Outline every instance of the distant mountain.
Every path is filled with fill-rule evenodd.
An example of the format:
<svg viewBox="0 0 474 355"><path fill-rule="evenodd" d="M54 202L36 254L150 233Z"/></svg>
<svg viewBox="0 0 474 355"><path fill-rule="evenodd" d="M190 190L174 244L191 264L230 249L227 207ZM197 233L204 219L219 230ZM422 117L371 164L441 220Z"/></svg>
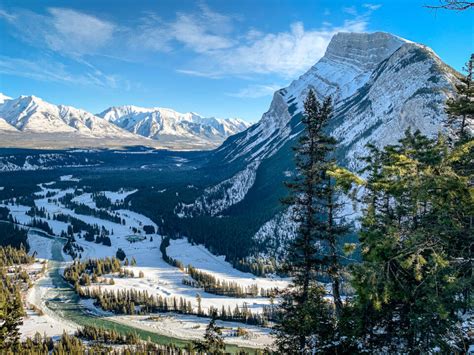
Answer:
<svg viewBox="0 0 474 355"><path fill-rule="evenodd" d="M78 133L85 136L96 137L131 138L132 136L129 132L125 131L110 123L103 120L92 114L85 111L68 106L50 104L35 96L20 96L19 98L7 100L0 106L0 116L7 123L17 130L25 132L44 133Z"/></svg>
<svg viewBox="0 0 474 355"><path fill-rule="evenodd" d="M328 130L339 142L336 157L339 164L357 172L361 166L360 157L367 155L366 144L372 143L379 147L395 143L402 137L406 129L419 130L424 134L432 136L445 129L443 123L446 117L444 106L446 99L454 94L454 85L460 75L444 63L430 48L387 33L338 33L332 39L323 57L303 75L288 86L276 92L269 109L262 117L260 121L245 131L228 138L214 153L213 163L233 172L227 179L207 187L193 203L178 204L175 209L176 215L183 219L204 216L215 219L215 224L224 222L233 227L237 221L245 220L245 227L235 233L243 245L249 245L253 252L277 253L285 239L290 238L296 228L289 217L291 212L283 208L279 200L287 194L283 181L290 179L294 171L294 161L292 149L303 128L301 121L304 101L310 88L315 91L319 99L329 96L333 99L335 111ZM346 214L349 219L355 220L357 216L349 204ZM220 231L215 231L217 242ZM222 224L219 229L227 229Z"/></svg>
<svg viewBox="0 0 474 355"><path fill-rule="evenodd" d="M180 113L171 109L163 108L145 108L128 105L127 106L112 107L97 115L130 132L162 142L175 141L186 141L202 147L219 146L227 137L240 132L248 128L251 125L245 121L238 119L219 119L212 117L204 117L195 113Z"/></svg>
<svg viewBox="0 0 474 355"><path fill-rule="evenodd" d="M205 118L195 114L180 114L170 109L146 109L130 106L111 108L103 112L100 117L86 111L69 106L51 104L35 96L23 96L13 99L0 93L0 146L7 147L60 148L79 147L115 147L137 145L141 145L178 150L209 149L217 146L223 142L226 138L247 128L250 124L237 119L224 120L212 118Z"/></svg>

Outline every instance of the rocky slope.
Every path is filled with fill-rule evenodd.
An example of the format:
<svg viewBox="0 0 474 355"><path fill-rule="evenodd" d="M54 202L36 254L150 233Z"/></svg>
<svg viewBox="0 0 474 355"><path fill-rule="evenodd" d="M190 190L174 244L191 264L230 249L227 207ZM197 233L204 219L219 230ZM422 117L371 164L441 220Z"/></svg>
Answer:
<svg viewBox="0 0 474 355"><path fill-rule="evenodd" d="M444 101L453 93L458 74L448 66L428 47L408 41L387 33L372 33L338 33L332 39L323 58L305 73L287 87L276 92L269 109L258 123L241 133L229 138L214 154L215 160L236 168L235 177L243 174L254 177L247 180L252 186L240 184L228 185L236 179L230 178L224 186L220 184L209 188L216 200L214 202L206 192L195 201L194 205L188 205L180 211L182 216L206 213L213 215L217 209L220 216L230 217L237 212L256 215L255 222L262 227L252 237L257 245L275 238L287 238L295 228L289 220L289 214L280 207L278 200L286 194L283 184L293 170L291 147L302 129L301 122L303 103L309 89L314 89L319 99L331 95L336 109L329 129L330 133L340 142L336 154L339 163L356 172L362 165L358 158L366 154L366 143L372 143L380 147L397 142L406 129L419 130L424 134L433 135L443 129L444 111ZM282 244L274 240L266 244L274 246ZM239 198L228 196L229 190ZM262 225L262 218L267 221Z"/></svg>
<svg viewBox="0 0 474 355"><path fill-rule="evenodd" d="M113 147L141 145L178 150L209 149L221 144L226 138L247 128L249 124L238 119L230 119L224 120L212 118L205 118L196 114L181 114L169 109L146 109L133 106L113 107L103 112L100 116L69 106L52 104L34 96L23 96L13 99L0 93L0 143L2 147L55 148L84 147Z"/></svg>
<svg viewBox="0 0 474 355"><path fill-rule="evenodd" d="M240 119L219 119L211 117L209 118L201 116L195 113L180 113L170 109L164 108L144 108L130 105L128 106L112 107L97 115L130 132L149 138L163 142L177 140L188 141L196 146L205 148L218 146L228 137L244 130L250 126L250 124Z"/></svg>

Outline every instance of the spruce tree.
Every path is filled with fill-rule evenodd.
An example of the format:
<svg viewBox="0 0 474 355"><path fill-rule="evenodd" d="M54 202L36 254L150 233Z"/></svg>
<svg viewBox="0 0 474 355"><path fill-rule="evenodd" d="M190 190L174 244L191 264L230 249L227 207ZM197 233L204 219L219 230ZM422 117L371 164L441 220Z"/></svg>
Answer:
<svg viewBox="0 0 474 355"><path fill-rule="evenodd" d="M222 337L222 328L216 325L217 311L213 311L211 314L211 319L206 329L203 341L194 341L194 350L199 353L224 354L225 344Z"/></svg>
<svg viewBox="0 0 474 355"><path fill-rule="evenodd" d="M293 181L286 183L292 195L283 201L293 210L293 219L298 225L297 236L290 242L284 268L293 278L293 283L282 295L282 302L279 308L280 322L275 328L277 337L276 344L281 352L296 352L315 351L316 347L321 348L330 343L330 339L334 334L338 319L342 312L341 288L342 272L339 249L341 238L348 232L338 216L342 205L339 200L340 190L352 185L353 174L344 169L337 167L332 156L336 145L336 140L325 133L332 113L332 105L330 97L320 103L311 89L304 104L305 114L302 119L305 128L299 138L298 145L294 148L295 154L296 175ZM324 299L325 289L315 280L318 275L324 276L331 283L333 303L332 305Z"/></svg>
<svg viewBox="0 0 474 355"><path fill-rule="evenodd" d="M470 139L469 125L474 122L474 89L473 76L474 54L472 54L464 69L466 76L462 77L459 84L456 84L456 90L457 92L455 97L450 99L446 102L446 112L448 116L447 124L454 134L458 143L462 143Z"/></svg>
<svg viewBox="0 0 474 355"><path fill-rule="evenodd" d="M437 347L443 352L457 352L463 349L463 341L459 327L459 314L467 301L462 296L467 284L472 285L472 278L466 270L466 263L470 263L469 254L473 244L472 225L468 221L474 207L468 178L458 175L452 166L453 154L443 136L431 140L417 132L413 134L407 130L405 137L396 146L389 146L381 150L370 146L370 156L365 160L367 177L364 209L360 238L363 263L355 266L352 279L356 293L353 319L359 330L359 344L363 344L369 351L378 351L410 353L426 353Z"/></svg>

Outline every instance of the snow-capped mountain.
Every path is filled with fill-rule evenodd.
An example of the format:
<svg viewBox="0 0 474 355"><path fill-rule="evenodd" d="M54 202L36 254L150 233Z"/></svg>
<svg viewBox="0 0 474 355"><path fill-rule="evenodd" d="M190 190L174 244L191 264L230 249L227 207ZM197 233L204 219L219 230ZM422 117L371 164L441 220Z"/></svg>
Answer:
<svg viewBox="0 0 474 355"><path fill-rule="evenodd" d="M169 109L146 109L133 106L113 107L103 112L100 116L69 106L51 104L35 96L23 96L13 99L0 93L0 138L1 146L46 148L119 146L142 145L175 150L210 149L220 144L230 135L240 132L249 127L247 122L237 119L224 119L206 118L193 113L181 114Z"/></svg>
<svg viewBox="0 0 474 355"><path fill-rule="evenodd" d="M207 147L220 145L228 136L241 132L251 125L241 119L219 119L212 117L204 117L195 113L180 113L171 109L163 108L145 108L128 105L129 106L112 107L97 115L103 118L130 132L160 141L175 140L180 139L192 142L197 146Z"/></svg>
<svg viewBox="0 0 474 355"><path fill-rule="evenodd" d="M4 103L5 101L13 99L11 97L7 96L2 93L0 93L0 105Z"/></svg>
<svg viewBox="0 0 474 355"><path fill-rule="evenodd" d="M335 105L332 133L339 141L341 145L349 149L345 155L355 165L355 154L363 151L366 143L372 141L380 146L397 142L406 128L419 129L426 134L433 134L442 128L441 122L445 117L443 105L447 97L452 93L456 75L455 71L445 65L435 53L426 46L408 41L387 33L376 33L339 33L334 36L321 60L298 79L294 81L287 87L276 92L269 109L255 126L222 145L217 153L223 154L231 161L243 157L247 161L272 155L289 139L300 131L298 116L303 111L303 102L310 88L314 89L319 98L331 96Z"/></svg>
<svg viewBox="0 0 474 355"><path fill-rule="evenodd" d="M85 111L68 106L50 104L35 96L20 96L19 98L6 100L0 106L0 117L13 128L19 131L31 133L75 133L82 136L97 138L132 138L133 136L128 132Z"/></svg>
<svg viewBox="0 0 474 355"><path fill-rule="evenodd" d="M339 163L354 171L361 167L360 157L366 154L366 143L372 143L380 147L397 142L407 128L418 129L424 134L433 135L444 129L443 123L445 119L444 102L454 91L454 85L459 74L442 62L430 48L387 33L372 33L338 33L332 39L323 57L303 75L288 86L276 92L269 109L262 117L260 121L245 131L229 138L214 152L214 160L228 167L233 167L234 175L221 183L207 188L194 204L178 205L175 211L181 218L204 214L231 217L235 211L246 216L249 233L253 233L254 244L279 245L280 241L270 240L277 238L287 238L295 228L278 201L287 194L283 184L294 169L292 148L302 129L301 120L304 100L309 90L313 89L319 98L332 96L335 111L328 131L340 142L336 154ZM244 174L248 179L233 179Z"/></svg>

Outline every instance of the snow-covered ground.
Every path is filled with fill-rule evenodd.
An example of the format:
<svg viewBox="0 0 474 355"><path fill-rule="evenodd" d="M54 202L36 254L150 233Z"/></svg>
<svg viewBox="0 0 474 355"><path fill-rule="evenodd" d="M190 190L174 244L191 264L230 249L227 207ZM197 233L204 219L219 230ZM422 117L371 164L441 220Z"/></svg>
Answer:
<svg viewBox="0 0 474 355"><path fill-rule="evenodd" d="M156 320L149 316L115 316L109 319L122 324L130 325L148 331L162 334L167 336L180 338L189 340L202 339L206 328L209 322L209 318L204 318L188 315L164 314L166 315L159 315L159 319ZM272 345L273 339L270 333L270 329L256 326L244 325L241 323L216 321L217 325L224 328L222 331L223 336L226 343L249 347L256 347L261 348ZM244 328L249 334L239 337L235 336L238 327Z"/></svg>
<svg viewBox="0 0 474 355"><path fill-rule="evenodd" d="M26 304L27 308L33 305L42 310L43 314L41 315L32 310L28 309L27 316L23 318L23 324L20 328L20 332L23 339L29 337L33 337L38 331L41 335L45 335L51 337L60 337L65 330L68 333L72 333L78 328L75 324L67 321L48 308L45 304L46 294L54 290L54 286L50 283L45 283L35 282L33 287L28 292L26 296Z"/></svg>
<svg viewBox="0 0 474 355"><path fill-rule="evenodd" d="M282 279L277 277L273 278L267 278L257 277L250 273L245 273L234 268L230 263L226 262L224 256L217 256L213 254L201 245L191 245L188 240L184 239L170 240L170 245L167 249L167 254L172 258L179 261L185 266L191 265L200 270L214 276L218 279L236 283L244 287L257 284L258 288L271 289L276 287L282 289L288 286L289 280Z"/></svg>
<svg viewBox="0 0 474 355"><path fill-rule="evenodd" d="M130 289L146 291L151 295L182 298L197 310L197 295L200 295L202 309L206 311L211 307L231 309L246 306L253 312L262 312L263 306L270 304L270 299L262 297L238 298L216 295L205 292L201 289L182 284L183 278L190 278L187 274L178 268L170 265L163 260L159 249L162 237L157 234L146 234L143 227L148 224L158 228L152 220L138 213L125 209L108 211L120 217L126 223L116 223L87 215L77 214L60 203L59 199L68 193L75 193L74 202L86 204L91 208L98 209L90 193L85 193L80 189L68 188L64 190L53 188L54 182L39 184L41 190L35 194L35 206L45 210L48 218L41 218L49 223L55 235L59 236L62 231L67 231L67 223L53 220L53 216L60 213L74 217L90 225L96 225L109 231L112 246L107 246L93 242L88 242L78 235L75 236L76 243L84 249L81 255L81 259L110 257L115 255L119 247L124 250L128 259L135 258L137 265L125 267L134 272L136 278L120 278L113 275L105 275L109 278L114 277L115 285L94 284L89 287L99 287L103 290L119 290ZM170 256L186 265L190 264L204 272L212 274L220 280L235 282L244 287L256 284L259 289L284 288L289 281L278 278L262 278L236 270L220 256L213 255L204 246L192 245L186 239L172 240L167 252ZM158 321L139 316L115 316L107 315L107 319L170 336L186 339L200 338L209 319L186 315L166 314ZM74 325L62 322L60 317L44 305L45 294L51 291L51 285L43 282L37 284L27 293L26 302L41 308L46 313L40 317L30 310L22 328L22 336L32 336L37 330L52 336L60 335L63 329L70 331L74 330ZM240 345L263 347L268 345L273 341L268 328L254 327L242 323L221 322L226 329L228 342ZM54 240L29 232L30 253L36 252L38 257L51 260ZM4 203L19 223L28 223L32 218L26 214L31 207ZM101 192L113 202L121 201L138 190L127 191L122 190L117 192L105 191ZM249 337L234 337L229 334L239 326L250 332ZM71 176L62 177L61 181L78 181ZM132 242L127 237L138 236L145 239ZM138 277L140 270L145 275L141 278ZM85 306L94 308L91 302ZM63 255L66 261L71 257Z"/></svg>

